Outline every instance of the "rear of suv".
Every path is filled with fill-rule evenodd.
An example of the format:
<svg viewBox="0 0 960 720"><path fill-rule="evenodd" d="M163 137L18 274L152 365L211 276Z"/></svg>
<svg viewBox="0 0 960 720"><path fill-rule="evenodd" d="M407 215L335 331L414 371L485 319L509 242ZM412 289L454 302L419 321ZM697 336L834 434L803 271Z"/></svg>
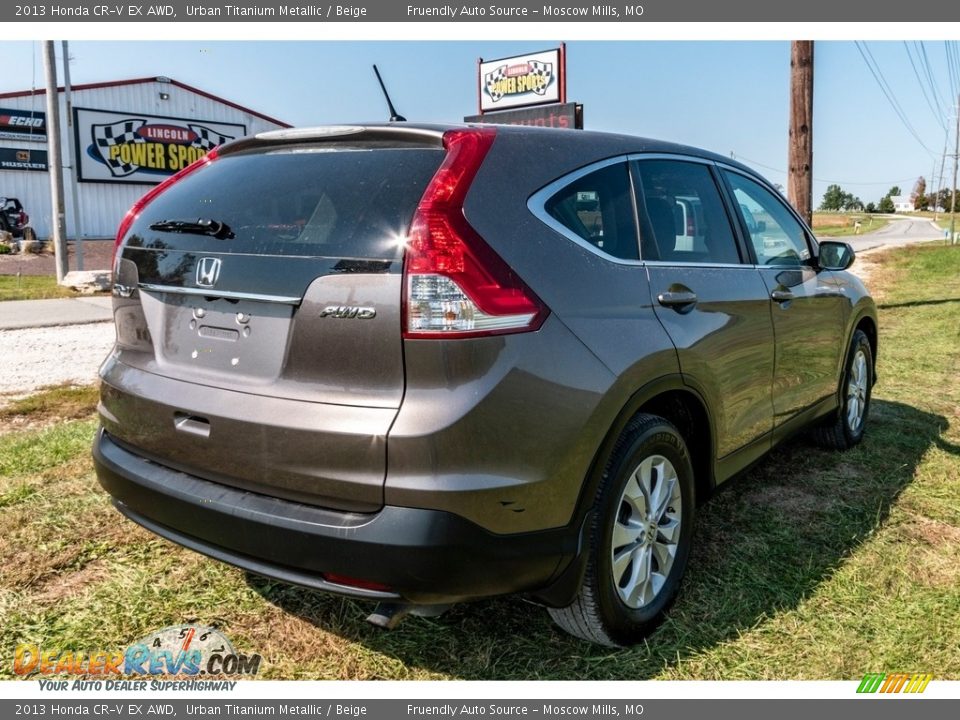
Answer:
<svg viewBox="0 0 960 720"><path fill-rule="evenodd" d="M793 432L811 425L822 443L845 449L862 438L874 375L877 314L868 293L847 270L854 253L843 243L820 243L766 182L741 165L693 148L610 134L505 127L402 124L275 131L225 145L147 193L120 224L114 268L115 347L101 369L101 429L93 448L99 479L121 513L165 538L259 574L304 586L424 611L478 598L517 592L548 607L560 626L585 639L617 646L636 642L653 628L675 597L689 554L696 503ZM750 206L784 242L773 252L750 228L740 208ZM696 209L697 243L675 218L677 204Z"/></svg>

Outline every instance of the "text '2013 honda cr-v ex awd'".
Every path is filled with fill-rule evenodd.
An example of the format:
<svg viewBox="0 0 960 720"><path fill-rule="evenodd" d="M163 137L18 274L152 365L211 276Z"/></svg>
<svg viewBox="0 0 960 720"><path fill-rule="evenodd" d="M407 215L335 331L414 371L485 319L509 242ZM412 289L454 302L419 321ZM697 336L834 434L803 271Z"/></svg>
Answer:
<svg viewBox="0 0 960 720"><path fill-rule="evenodd" d="M636 642L655 625L675 596L690 552L696 503L796 430L810 426L820 443L843 449L862 439L873 384L878 332L874 302L848 269L854 254L845 243L819 242L773 187L739 163L689 147L612 134L528 128L391 124L276 131L226 144L147 193L127 214L118 231L114 273L115 347L102 368L101 427L93 448L98 475L120 513L167 539L258 574L308 587L423 611L467 600L517 592L546 606L559 626L582 638L615 646Z"/></svg>

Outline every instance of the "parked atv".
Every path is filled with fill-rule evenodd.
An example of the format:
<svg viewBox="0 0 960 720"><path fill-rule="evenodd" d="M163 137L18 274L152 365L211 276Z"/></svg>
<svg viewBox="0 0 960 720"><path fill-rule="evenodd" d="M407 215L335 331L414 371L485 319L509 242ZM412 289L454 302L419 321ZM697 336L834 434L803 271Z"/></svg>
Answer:
<svg viewBox="0 0 960 720"><path fill-rule="evenodd" d="M33 228L29 226L29 215L24 211L22 203L16 198L0 197L0 238L5 238L4 233L9 233L10 237L8 239L14 252L26 245L32 248L36 247L37 239Z"/></svg>

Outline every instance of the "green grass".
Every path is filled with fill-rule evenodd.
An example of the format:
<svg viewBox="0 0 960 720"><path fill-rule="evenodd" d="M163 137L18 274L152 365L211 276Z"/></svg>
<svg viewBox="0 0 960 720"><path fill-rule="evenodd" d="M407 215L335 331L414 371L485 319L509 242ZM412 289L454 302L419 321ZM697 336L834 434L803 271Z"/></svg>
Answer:
<svg viewBox="0 0 960 720"><path fill-rule="evenodd" d="M817 212L813 213L813 229L817 237L843 237L877 231L889 224L890 220L887 218L859 213L838 213ZM855 222L861 222L861 227L858 234L855 226Z"/></svg>
<svg viewBox="0 0 960 720"><path fill-rule="evenodd" d="M0 301L9 300L25 300L70 297L76 297L77 293L71 289L57 285L55 276L30 276L0 275Z"/></svg>
<svg viewBox="0 0 960 720"><path fill-rule="evenodd" d="M692 560L678 601L665 623L645 643L628 650L612 650L578 642L554 628L543 610L513 598L459 605L438 619L410 618L390 634L363 622L371 606L262 580L168 543L120 518L96 483L89 459L95 398L43 396L0 421L0 576L0 676L9 677L14 646L24 641L61 649L119 649L155 629L192 620L221 627L240 649L264 655L262 677L314 679L859 679L866 672L932 672L937 679L960 679L960 344L960 249L940 246L902 249L876 256L872 283L880 301L879 378L865 442L847 453L822 452L801 438L790 442L710 501L698 514ZM20 416L36 420L31 429L22 431L13 421Z"/></svg>

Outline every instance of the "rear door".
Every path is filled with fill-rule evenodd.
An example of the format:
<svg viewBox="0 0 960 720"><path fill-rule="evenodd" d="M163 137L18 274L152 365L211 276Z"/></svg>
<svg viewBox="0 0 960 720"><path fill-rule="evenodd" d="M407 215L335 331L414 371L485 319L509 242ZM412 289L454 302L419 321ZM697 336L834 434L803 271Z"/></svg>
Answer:
<svg viewBox="0 0 960 720"><path fill-rule="evenodd" d="M641 247L648 270L655 311L676 346L683 378L705 397L716 427L716 456L719 460L772 430L771 384L773 375L774 350L768 293L757 269L746 262L733 230L711 165L697 161L662 157L636 160L633 167L641 234ZM697 211L696 242L691 242L689 228L678 223L674 210L678 201Z"/></svg>
<svg viewBox="0 0 960 720"><path fill-rule="evenodd" d="M404 379L400 315L403 241L418 201L443 158L439 137L401 144L360 140L260 146L225 155L172 185L147 205L127 233L117 270L118 297L115 304L118 338L115 361L142 374L119 371L105 374L105 424L110 432L158 460L201 476L271 494L342 509L372 510L382 506L386 434L403 397Z"/></svg>
<svg viewBox="0 0 960 720"><path fill-rule="evenodd" d="M839 375L845 349L844 326L846 301L829 271L817 269L811 263L812 252L807 231L780 197L744 174L726 169L724 173L750 241L750 246L769 295L776 342L776 366L773 390L775 420L777 425L837 393Z"/></svg>

